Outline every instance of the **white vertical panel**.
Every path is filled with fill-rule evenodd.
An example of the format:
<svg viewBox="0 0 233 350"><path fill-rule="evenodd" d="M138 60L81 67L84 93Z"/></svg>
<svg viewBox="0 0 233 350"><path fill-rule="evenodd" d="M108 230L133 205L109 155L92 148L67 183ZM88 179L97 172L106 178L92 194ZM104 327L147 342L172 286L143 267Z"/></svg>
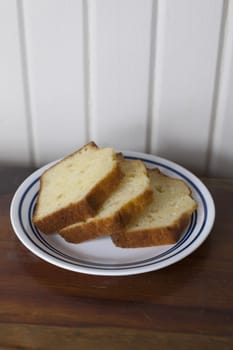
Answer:
<svg viewBox="0 0 233 350"><path fill-rule="evenodd" d="M158 15L154 77L155 81L154 88L153 125L151 146L153 151L160 155L174 160L200 173L204 171L208 144L208 136L211 118L215 80L223 4L222 0L176 0L172 1L164 0L158 1Z"/></svg>
<svg viewBox="0 0 233 350"><path fill-rule="evenodd" d="M212 140L211 149L210 160L209 175L216 176L220 176L233 177L233 2L229 0L229 5L227 9L226 18L226 22L224 34L223 50L220 70L219 87L218 92L219 92L216 105L216 111L214 129Z"/></svg>
<svg viewBox="0 0 233 350"><path fill-rule="evenodd" d="M101 144L110 144L116 147L126 149L144 150L146 143L146 132L148 113L149 75L150 53L150 39L152 8L152 0L147 0L143 1L139 0L99 0L95 2L89 1L90 58L91 98L91 137Z"/></svg>
<svg viewBox="0 0 233 350"><path fill-rule="evenodd" d="M0 3L0 162L18 162L28 164L30 161L29 143L27 131L27 120L24 99L24 89L20 45L19 26L17 10L17 4L16 0L1 0Z"/></svg>
<svg viewBox="0 0 233 350"><path fill-rule="evenodd" d="M83 20L83 4L81 0L23 0L23 10L25 25L25 36L26 50L28 58L28 72L31 102L31 109L36 161L38 165L62 156L74 150L86 142L85 102L84 63Z"/></svg>

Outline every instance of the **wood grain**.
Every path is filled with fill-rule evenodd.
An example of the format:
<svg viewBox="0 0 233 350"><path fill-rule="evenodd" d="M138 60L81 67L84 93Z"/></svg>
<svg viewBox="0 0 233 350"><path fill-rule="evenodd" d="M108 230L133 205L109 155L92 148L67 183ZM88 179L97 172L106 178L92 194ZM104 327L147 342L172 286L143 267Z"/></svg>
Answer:
<svg viewBox="0 0 233 350"><path fill-rule="evenodd" d="M122 328L116 328L110 327L106 328L96 327L77 328L71 327L58 327L27 325L23 324L19 325L4 325L0 324L0 328L1 344L4 349L19 349L17 339L21 340L21 348L33 350L56 348L57 350L64 349L75 350L78 348L85 350L92 349L96 347L104 349L120 350L125 349L131 350L140 349L154 350L156 345L160 349L196 350L201 343L203 349L209 350L213 349L214 342L216 349L231 349L231 337L226 337L208 336L200 334L192 335L184 333L178 333L138 330Z"/></svg>
<svg viewBox="0 0 233 350"><path fill-rule="evenodd" d="M65 348L74 349L77 345L82 349L93 349L95 345L105 349L154 349L155 345L159 348L188 349L195 349L199 346L205 349L231 349L233 345L232 335L233 331L233 260L232 255L233 235L232 205L233 197L233 180L204 179L206 184L212 193L216 204L216 220L212 233L203 245L191 255L178 263L165 269L139 275L124 277L93 276L66 271L42 261L23 246L14 233L10 223L9 208L13 192L0 195L0 343L0 349L58 349ZM15 189L15 182L11 188Z"/></svg>

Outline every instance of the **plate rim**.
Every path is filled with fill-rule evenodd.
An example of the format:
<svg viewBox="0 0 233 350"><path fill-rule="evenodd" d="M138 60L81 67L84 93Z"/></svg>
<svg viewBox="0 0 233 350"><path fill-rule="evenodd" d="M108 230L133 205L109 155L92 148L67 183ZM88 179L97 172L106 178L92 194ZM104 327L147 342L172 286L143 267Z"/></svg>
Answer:
<svg viewBox="0 0 233 350"><path fill-rule="evenodd" d="M72 271L82 273L93 275L110 276L116 276L133 275L158 270L174 264L180 261L191 254L204 242L211 232L215 219L215 206L213 198L210 192L203 182L194 174L184 167L170 160L156 155L133 151L121 150L124 155L129 158L135 158L140 159L148 163L161 163L162 166L171 170L172 172L179 173L181 177L193 185L199 191L206 201L208 208L208 219L199 235L198 239L191 243L191 247L189 249L185 248L172 260L172 256L166 259L166 263L157 265L151 264L149 266L135 267L130 269L126 268L123 270L117 268L108 270L79 266L75 266L71 263L67 262L62 262L58 257L53 257L47 253L42 252L39 248L35 247L35 242L28 243L28 238L25 240L25 233L19 233L18 231L17 218L14 217L16 208L19 203L19 199L25 187L29 183L34 179L35 183L35 178L39 177L45 170L60 161L60 159L48 163L36 170L23 181L18 187L13 196L10 207L10 217L12 226L16 235L21 242L27 249L40 258L45 261L61 268Z"/></svg>

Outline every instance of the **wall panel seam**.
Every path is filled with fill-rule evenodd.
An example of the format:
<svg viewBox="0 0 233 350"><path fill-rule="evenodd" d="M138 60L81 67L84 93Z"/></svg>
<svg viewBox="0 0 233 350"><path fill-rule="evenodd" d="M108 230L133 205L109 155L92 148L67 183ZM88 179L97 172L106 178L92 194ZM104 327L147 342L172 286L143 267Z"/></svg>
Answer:
<svg viewBox="0 0 233 350"><path fill-rule="evenodd" d="M154 32L152 35L153 44L152 45L152 55L151 59L153 62L151 65L150 90L149 97L150 95L149 110L149 118L148 129L149 139L147 145L147 151L154 153L158 151L158 147L159 143L158 140L159 120L160 116L159 113L160 101L162 72L163 69L162 54L164 42L164 26L166 15L167 4L167 0L154 0L153 9L153 14L152 29ZM153 136L156 140L152 140Z"/></svg>
<svg viewBox="0 0 233 350"><path fill-rule="evenodd" d="M32 122L31 99L29 79L29 74L27 54L28 54L26 44L25 30L25 26L24 5L23 0L17 0L17 12L18 20L19 36L20 52L22 72L22 77L23 87L22 85L24 100L25 110L27 126L28 141L29 153L30 161L31 165L35 165L35 154L34 135Z"/></svg>
<svg viewBox="0 0 233 350"><path fill-rule="evenodd" d="M229 4L229 0L223 0L223 5L221 17L221 24L220 28L218 49L216 66L214 87L210 122L207 148L206 157L205 176L210 176L210 169L214 153L214 146L215 138L217 123L217 119L220 117L218 113L219 106L220 100L220 93L222 88L223 60L224 53L225 49L226 39L226 27L228 15Z"/></svg>
<svg viewBox="0 0 233 350"><path fill-rule="evenodd" d="M146 140L146 152L149 153L151 152L152 126L153 113L154 97L154 87L155 89L154 83L155 75L156 45L157 27L158 17L157 19L158 13L158 0L152 0L151 26L150 33L150 58L149 65L148 98L148 108L147 117Z"/></svg>
<svg viewBox="0 0 233 350"><path fill-rule="evenodd" d="M85 0L83 0L83 47L84 69L84 97L85 101L84 104L85 112L84 110L85 116L85 123L86 133L85 138L86 136L86 141L87 143L90 138L90 113L89 102L90 80L90 74L89 63L90 59L89 44L89 17L88 2Z"/></svg>
<svg viewBox="0 0 233 350"><path fill-rule="evenodd" d="M85 72L84 76L85 102L85 109L86 131L86 137L88 141L92 140L95 141L94 139L95 133L93 129L94 125L93 121L96 110L96 106L95 102L96 94L95 88L96 76L95 62L96 58L96 37L95 30L96 4L95 0L83 0L83 8L84 38L84 62Z"/></svg>

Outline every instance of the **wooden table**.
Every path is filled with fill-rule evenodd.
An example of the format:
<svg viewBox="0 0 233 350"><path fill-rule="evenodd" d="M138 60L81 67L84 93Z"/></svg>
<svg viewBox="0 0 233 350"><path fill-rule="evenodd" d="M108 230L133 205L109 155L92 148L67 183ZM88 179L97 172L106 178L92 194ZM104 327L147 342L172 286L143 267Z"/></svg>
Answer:
<svg viewBox="0 0 233 350"><path fill-rule="evenodd" d="M27 250L19 241L12 229L9 216L10 201L18 185L33 169L0 168L0 349L64 349L164 349L233 349L233 223L233 180L215 179L207 179L203 180L211 192L216 204L216 221L210 236L200 248L188 257L176 264L158 271L126 277L102 277L82 274L66 271L45 262Z"/></svg>

